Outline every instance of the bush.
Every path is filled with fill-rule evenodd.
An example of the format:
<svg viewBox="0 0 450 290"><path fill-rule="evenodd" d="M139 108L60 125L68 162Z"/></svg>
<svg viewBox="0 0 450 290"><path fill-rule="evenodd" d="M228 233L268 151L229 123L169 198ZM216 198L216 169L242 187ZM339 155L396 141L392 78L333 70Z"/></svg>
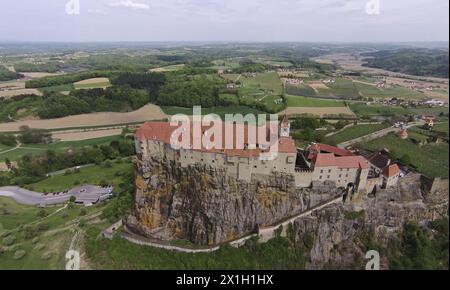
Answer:
<svg viewBox="0 0 450 290"><path fill-rule="evenodd" d="M2 245L9 246L10 246L15 242L16 238L14 235L10 235L6 237L5 237L2 242L4 244Z"/></svg>
<svg viewBox="0 0 450 290"><path fill-rule="evenodd" d="M79 215L81 216L85 216L87 213L86 209L84 208L83 207L80 211Z"/></svg>
<svg viewBox="0 0 450 290"><path fill-rule="evenodd" d="M52 253L51 252L47 252L43 254L42 253L41 259L45 260L49 260L52 256Z"/></svg>
<svg viewBox="0 0 450 290"><path fill-rule="evenodd" d="M41 209L37 214L37 218L38 217L42 218L47 216L48 214L45 209Z"/></svg>
<svg viewBox="0 0 450 290"><path fill-rule="evenodd" d="M20 251L16 251L13 257L15 261L16 260L19 260L23 258L26 254L26 251L24 250L18 250Z"/></svg>
<svg viewBox="0 0 450 290"><path fill-rule="evenodd" d="M45 244L40 243L38 244L34 247L34 250L39 251L43 251L41 250L45 249Z"/></svg>

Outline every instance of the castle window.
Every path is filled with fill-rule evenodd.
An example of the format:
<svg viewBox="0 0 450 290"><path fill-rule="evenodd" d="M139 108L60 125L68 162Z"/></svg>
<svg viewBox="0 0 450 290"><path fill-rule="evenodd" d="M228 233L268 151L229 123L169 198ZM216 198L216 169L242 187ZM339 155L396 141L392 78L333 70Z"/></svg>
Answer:
<svg viewBox="0 0 450 290"><path fill-rule="evenodd" d="M342 174L339 174L339 178L343 177L342 176Z"/></svg>
<svg viewBox="0 0 450 290"><path fill-rule="evenodd" d="M329 176L328 174L327 179L330 179L330 175Z"/></svg>
<svg viewBox="0 0 450 290"><path fill-rule="evenodd" d="M322 176L320 176L319 179L322 179Z"/></svg>
<svg viewBox="0 0 450 290"><path fill-rule="evenodd" d="M329 168L328 173L331 173L331 169L330 170Z"/></svg>
<svg viewBox="0 0 450 290"><path fill-rule="evenodd" d="M257 168L256 164L254 167L255 168Z"/></svg>
<svg viewBox="0 0 450 290"><path fill-rule="evenodd" d="M320 173L323 173L324 171L325 170L321 170Z"/></svg>
<svg viewBox="0 0 450 290"><path fill-rule="evenodd" d="M347 173L345 177L348 177L348 175Z"/></svg>

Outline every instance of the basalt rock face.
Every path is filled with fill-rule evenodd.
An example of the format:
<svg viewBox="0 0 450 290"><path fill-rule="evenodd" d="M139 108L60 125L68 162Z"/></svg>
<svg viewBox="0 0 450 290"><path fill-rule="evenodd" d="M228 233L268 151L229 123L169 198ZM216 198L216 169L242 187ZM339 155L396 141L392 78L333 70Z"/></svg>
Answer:
<svg viewBox="0 0 450 290"><path fill-rule="evenodd" d="M290 175L277 173L263 178L253 178L251 182L241 181L230 175L226 169L219 169L208 166L192 166L185 168L163 159L153 158L142 163L137 161L137 171L135 200L132 215L128 218L127 227L142 235L162 240L186 239L196 244L207 245L214 245L233 240L254 232L259 226L272 225L290 216L297 214L325 201L342 194L342 190L336 188L334 184L324 184L316 188L296 188L294 177Z"/></svg>
<svg viewBox="0 0 450 290"><path fill-rule="evenodd" d="M366 263L365 254L370 248L369 240L385 248L392 238L398 237L404 223L413 221L423 224L444 216L448 216L448 180L446 188L432 192L423 187L420 175L411 175L400 180L399 184L395 187L377 192L375 196L362 196L344 204L335 204L314 213L310 216L296 220L294 224L294 228L297 237L301 238L307 235L314 237L314 242L307 254L308 258L307 269L322 269L326 268L339 269L364 269ZM387 258L381 256L381 269L389 269Z"/></svg>

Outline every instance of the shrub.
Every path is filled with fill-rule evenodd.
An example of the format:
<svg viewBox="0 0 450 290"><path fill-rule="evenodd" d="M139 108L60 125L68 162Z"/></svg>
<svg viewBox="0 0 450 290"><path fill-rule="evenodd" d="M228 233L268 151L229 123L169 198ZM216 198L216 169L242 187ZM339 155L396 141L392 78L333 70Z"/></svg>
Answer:
<svg viewBox="0 0 450 290"><path fill-rule="evenodd" d="M81 216L85 216L87 213L85 208L82 208L80 211L79 215Z"/></svg>
<svg viewBox="0 0 450 290"><path fill-rule="evenodd" d="M43 251L41 250L45 249L45 245L41 243L37 244L34 248L34 250L39 251Z"/></svg>
<svg viewBox="0 0 450 290"><path fill-rule="evenodd" d="M52 253L51 252L47 252L43 254L42 253L41 259L45 260L49 260L52 256Z"/></svg>
<svg viewBox="0 0 450 290"><path fill-rule="evenodd" d="M23 258L26 254L26 251L24 250L18 250L20 251L16 251L13 257L15 260L19 260Z"/></svg>
<svg viewBox="0 0 450 290"><path fill-rule="evenodd" d="M10 235L4 238L2 243L4 244L2 245L9 246L10 246L15 242L16 238L14 235Z"/></svg>

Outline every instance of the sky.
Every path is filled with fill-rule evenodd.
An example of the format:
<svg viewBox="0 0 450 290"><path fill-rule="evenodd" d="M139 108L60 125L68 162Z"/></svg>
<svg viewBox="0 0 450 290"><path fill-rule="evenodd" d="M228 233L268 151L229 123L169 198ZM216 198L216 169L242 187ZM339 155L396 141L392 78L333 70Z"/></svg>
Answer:
<svg viewBox="0 0 450 290"><path fill-rule="evenodd" d="M395 42L418 41L449 41L449 0L443 0L0 0L0 41L46 41L79 42L106 41L229 41L270 42L274 41L323 42Z"/></svg>

